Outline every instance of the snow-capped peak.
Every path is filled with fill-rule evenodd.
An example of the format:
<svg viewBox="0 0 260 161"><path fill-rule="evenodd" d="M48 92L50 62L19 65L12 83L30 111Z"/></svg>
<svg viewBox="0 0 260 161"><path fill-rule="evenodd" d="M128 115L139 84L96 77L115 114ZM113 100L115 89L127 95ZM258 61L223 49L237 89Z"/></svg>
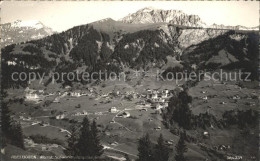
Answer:
<svg viewBox="0 0 260 161"><path fill-rule="evenodd" d="M40 21L36 20L32 20L26 21L17 20L12 23L11 24L12 27L29 27L39 29L44 27L44 26Z"/></svg>

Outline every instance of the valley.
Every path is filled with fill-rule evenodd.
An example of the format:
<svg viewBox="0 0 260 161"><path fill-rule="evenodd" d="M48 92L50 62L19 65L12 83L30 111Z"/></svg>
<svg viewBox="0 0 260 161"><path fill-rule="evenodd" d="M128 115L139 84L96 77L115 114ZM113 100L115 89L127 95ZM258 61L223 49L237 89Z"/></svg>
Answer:
<svg viewBox="0 0 260 161"><path fill-rule="evenodd" d="M169 151L169 160L175 160L177 147L183 135L187 150L184 154L187 161L222 161L238 159L248 161L258 161L258 143L259 137L258 124L259 88L258 83L259 35L255 28L246 28L242 26L207 26L198 16L172 10L164 11L145 8L116 21L110 18L83 25L77 26L62 32L50 34L38 39L28 40L8 45L1 49L2 59L2 91L3 105L2 123L15 127L22 137L21 142L15 142L10 139L12 131L5 131L6 146L0 152L5 155L6 161L17 160L11 157L16 154L33 155L35 160L39 159L54 160L73 160L67 151L71 146L69 141L74 134L73 127L78 132L85 129L83 124L87 119L97 126L98 135L97 139L103 147L101 156L93 157L97 160L116 161L125 161L127 156L132 160L137 160L140 156L140 139L149 134L151 147L156 147L161 133L164 139L163 144ZM205 79L204 72L217 73L219 79L221 70L228 73L241 72L250 73L249 77L242 73L241 79L247 78L251 81ZM13 80L13 72L29 75L33 73L37 76L35 80L23 79ZM71 79L69 75L77 74L82 77L86 74L97 74L91 79L83 80ZM106 79L106 74L97 75L100 71L116 75L114 80ZM120 72L125 74L125 80L117 79ZM177 74L190 75L185 79L179 79ZM25 147L17 147L19 143ZM44 74L43 78L39 77Z"/></svg>

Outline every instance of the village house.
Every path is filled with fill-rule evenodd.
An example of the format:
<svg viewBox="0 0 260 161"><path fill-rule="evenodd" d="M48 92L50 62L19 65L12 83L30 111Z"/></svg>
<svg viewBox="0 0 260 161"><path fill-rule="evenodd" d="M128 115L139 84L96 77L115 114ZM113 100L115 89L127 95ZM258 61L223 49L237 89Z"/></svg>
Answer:
<svg viewBox="0 0 260 161"><path fill-rule="evenodd" d="M87 111L83 110L82 112L77 112L73 115L75 116L79 116L86 115L88 114Z"/></svg>
<svg viewBox="0 0 260 161"><path fill-rule="evenodd" d="M168 93L162 93L161 96L163 98L167 98L168 97Z"/></svg>
<svg viewBox="0 0 260 161"><path fill-rule="evenodd" d="M152 98L152 94L147 94L147 97L145 98L150 99Z"/></svg>
<svg viewBox="0 0 260 161"><path fill-rule="evenodd" d="M163 108L163 106L159 103L157 103L155 107L156 110L159 110Z"/></svg>
<svg viewBox="0 0 260 161"><path fill-rule="evenodd" d="M203 96L202 99L204 100L208 100L208 97L207 96Z"/></svg>
<svg viewBox="0 0 260 161"><path fill-rule="evenodd" d="M88 114L87 111L83 110L82 113L82 115L87 115Z"/></svg>
<svg viewBox="0 0 260 161"><path fill-rule="evenodd" d="M153 93L152 95L152 99L157 99L158 98L158 94L157 93Z"/></svg>
<svg viewBox="0 0 260 161"><path fill-rule="evenodd" d="M209 132L205 131L203 133L204 138L205 137L209 137Z"/></svg>
<svg viewBox="0 0 260 161"><path fill-rule="evenodd" d="M56 103L60 103L60 100L59 102L60 98L58 97L56 97L53 102Z"/></svg>
<svg viewBox="0 0 260 161"><path fill-rule="evenodd" d="M13 66L17 64L15 61L7 61L8 66L13 65Z"/></svg>
<svg viewBox="0 0 260 161"><path fill-rule="evenodd" d="M225 102L220 102L220 104L224 104L223 105L227 103Z"/></svg>
<svg viewBox="0 0 260 161"><path fill-rule="evenodd" d="M163 105L164 108L168 107L168 102L165 102Z"/></svg>
<svg viewBox="0 0 260 161"><path fill-rule="evenodd" d="M66 118L65 117L65 115L63 114L59 114L61 115L57 115L56 118L58 120Z"/></svg>
<svg viewBox="0 0 260 161"><path fill-rule="evenodd" d="M30 121L31 119L31 117L27 116L29 117L24 117L23 120L26 121Z"/></svg>
<svg viewBox="0 0 260 161"><path fill-rule="evenodd" d="M39 96L39 95L35 93L27 93L25 96L27 100L36 101L41 98Z"/></svg>
<svg viewBox="0 0 260 161"><path fill-rule="evenodd" d="M152 94L153 91L152 90L148 88L146 91L147 91L147 94Z"/></svg>
<svg viewBox="0 0 260 161"><path fill-rule="evenodd" d="M79 92L72 92L70 93L72 97L80 97L81 95L81 93Z"/></svg>
<svg viewBox="0 0 260 161"><path fill-rule="evenodd" d="M134 99L138 99L136 98L138 97L136 93L135 93L132 95Z"/></svg>
<svg viewBox="0 0 260 161"><path fill-rule="evenodd" d="M119 110L117 110L116 107L111 107L109 110L109 112L114 113L115 113Z"/></svg>
<svg viewBox="0 0 260 161"><path fill-rule="evenodd" d="M156 130L161 130L161 127L159 126L154 128Z"/></svg>
<svg viewBox="0 0 260 161"><path fill-rule="evenodd" d="M65 89L70 89L72 87L68 85L67 86L66 84Z"/></svg>
<svg viewBox="0 0 260 161"><path fill-rule="evenodd" d="M165 102L165 99L163 98L159 98L158 102L163 103Z"/></svg>
<svg viewBox="0 0 260 161"><path fill-rule="evenodd" d="M144 106L147 107L151 107L151 103L147 103L147 101Z"/></svg>
<svg viewBox="0 0 260 161"><path fill-rule="evenodd" d="M94 89L92 88L88 88L88 90L90 93L94 92Z"/></svg>
<svg viewBox="0 0 260 161"><path fill-rule="evenodd" d="M145 105L146 104L145 100L141 100L135 104L141 105Z"/></svg>
<svg viewBox="0 0 260 161"><path fill-rule="evenodd" d="M237 100L241 98L237 95L236 95L232 97L234 98L232 99Z"/></svg>

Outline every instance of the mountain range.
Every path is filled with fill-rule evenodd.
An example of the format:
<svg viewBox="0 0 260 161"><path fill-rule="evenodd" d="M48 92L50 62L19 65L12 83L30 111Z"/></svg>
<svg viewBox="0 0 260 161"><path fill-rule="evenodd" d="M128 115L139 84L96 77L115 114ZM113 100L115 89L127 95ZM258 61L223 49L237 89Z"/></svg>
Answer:
<svg viewBox="0 0 260 161"><path fill-rule="evenodd" d="M130 14L123 18L118 21L120 21L126 23L136 24L155 23L163 22L178 25L190 27L203 28L223 29L234 30L259 30L259 26L251 27L247 27L239 25L235 26L228 26L215 24L211 25L207 24L201 20L201 18L197 15L189 15L179 10L166 10L158 9L151 7L147 7L139 10L135 13Z"/></svg>
<svg viewBox="0 0 260 161"><path fill-rule="evenodd" d="M45 37L54 33L55 33L52 29L46 26L41 22L36 20L26 21L25 21L18 20L11 23L6 23L1 25L1 47L7 46L7 45L19 43L24 42L31 40L38 39Z"/></svg>
<svg viewBox="0 0 260 161"><path fill-rule="evenodd" d="M11 74L10 70L20 70L30 71L39 70L47 72L54 71L58 72L67 71L75 71L83 68L85 71L92 72L100 70L105 70L118 72L123 71L128 68L149 70L151 68L167 69L172 68L177 65L189 69L195 65L200 69L210 68L213 69L225 68L230 69L241 69L246 71L250 71L256 75L258 52L258 33L254 31L245 31L224 29L206 28L201 28L205 25L198 16L188 15L178 11L173 11L153 10L145 8L116 22L110 18L98 21L85 25L77 26L63 32L54 34L37 40L32 40L25 43L10 45L2 49L3 69L6 68L4 75L7 76ZM36 26L40 29L46 32L47 35L52 32L47 32L45 27ZM15 36L10 37L15 38Z"/></svg>

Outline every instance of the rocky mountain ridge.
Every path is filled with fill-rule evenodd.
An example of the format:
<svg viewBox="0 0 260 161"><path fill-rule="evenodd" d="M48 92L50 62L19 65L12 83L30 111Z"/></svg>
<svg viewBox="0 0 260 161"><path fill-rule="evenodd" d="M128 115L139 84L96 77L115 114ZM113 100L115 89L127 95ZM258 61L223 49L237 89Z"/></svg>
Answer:
<svg viewBox="0 0 260 161"><path fill-rule="evenodd" d="M259 30L259 26L251 27L247 27L239 25L235 26L228 26L215 24L211 25L207 24L197 15L191 15L187 14L182 11L178 10L166 10L158 9L151 7L147 7L142 9L141 9L134 13L132 13L119 20L120 21L124 23L138 24L153 23L157 23L162 22L189 27L204 28L216 29L237 30Z"/></svg>

